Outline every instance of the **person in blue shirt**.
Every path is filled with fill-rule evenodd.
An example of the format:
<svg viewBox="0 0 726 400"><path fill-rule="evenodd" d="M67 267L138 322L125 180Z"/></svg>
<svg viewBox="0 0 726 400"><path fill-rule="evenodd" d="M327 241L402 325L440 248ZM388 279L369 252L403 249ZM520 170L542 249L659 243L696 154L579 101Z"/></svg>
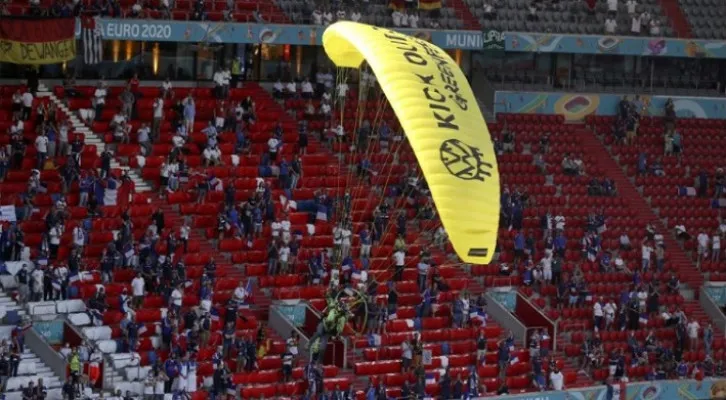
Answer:
<svg viewBox="0 0 726 400"><path fill-rule="evenodd" d="M190 93L189 96L184 100L183 104L184 108L183 109L184 123L186 130L189 134L193 134L194 130L194 124L195 120L196 110L195 102Z"/></svg>
<svg viewBox="0 0 726 400"><path fill-rule="evenodd" d="M556 255L563 258L565 257L566 248L567 244L567 240L562 232L559 232L556 236L554 240L554 246Z"/></svg>
<svg viewBox="0 0 726 400"><path fill-rule="evenodd" d="M521 262L524 255L525 245L525 238L524 234L520 231L518 231L515 236L514 241L514 252L515 254L514 263L518 265L520 261Z"/></svg>
<svg viewBox="0 0 726 400"><path fill-rule="evenodd" d="M289 189L289 177L290 169L288 164L284 157L281 160L279 167L279 172L278 177L279 181L279 185L281 189Z"/></svg>

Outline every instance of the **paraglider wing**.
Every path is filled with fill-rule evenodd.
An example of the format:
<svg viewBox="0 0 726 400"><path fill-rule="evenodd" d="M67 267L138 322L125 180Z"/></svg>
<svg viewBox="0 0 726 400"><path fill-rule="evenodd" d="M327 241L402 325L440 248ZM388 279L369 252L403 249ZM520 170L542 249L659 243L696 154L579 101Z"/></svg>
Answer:
<svg viewBox="0 0 726 400"><path fill-rule="evenodd" d="M483 264L490 262L495 250L500 210L499 174L490 135L471 88L461 70L446 52L431 43L390 30L352 22L337 22L326 29L323 36L323 47L337 67L358 68L365 60L375 74L406 134L430 188L436 208L456 252L464 262Z"/></svg>

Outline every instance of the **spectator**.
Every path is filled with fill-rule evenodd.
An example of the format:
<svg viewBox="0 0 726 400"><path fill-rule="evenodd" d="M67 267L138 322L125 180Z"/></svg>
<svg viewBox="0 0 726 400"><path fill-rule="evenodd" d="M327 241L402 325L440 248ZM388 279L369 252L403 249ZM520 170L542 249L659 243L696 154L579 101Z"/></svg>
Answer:
<svg viewBox="0 0 726 400"><path fill-rule="evenodd" d="M710 241L708 233L702 231L697 237L697 246L698 244L697 253L698 255L697 260L699 266L701 261L708 258L708 254L709 242Z"/></svg>
<svg viewBox="0 0 726 400"><path fill-rule="evenodd" d="M650 20L649 25L649 32L651 36L657 36L661 35L660 24L660 23L659 19L655 18L654 18ZM641 23L643 19L643 14L645 14L645 11L641 16Z"/></svg>
<svg viewBox="0 0 726 400"><path fill-rule="evenodd" d="M616 19L613 17L607 17L604 24L605 28L605 33L608 34L616 34L617 29L618 25ZM609 2L612 1L616 1L614 0L610 0Z"/></svg>
<svg viewBox="0 0 726 400"><path fill-rule="evenodd" d="M102 115L106 102L106 98L108 91L105 83L103 79L97 84L92 101L92 105L95 113L95 120L100 122Z"/></svg>
<svg viewBox="0 0 726 400"><path fill-rule="evenodd" d="M560 372L559 368L555 367L550 374L549 380L552 390L561 391L565 389L564 382L564 375Z"/></svg>
<svg viewBox="0 0 726 400"><path fill-rule="evenodd" d="M636 36L640 35L642 23L641 18L641 16L636 14L632 14L634 15L631 15L631 33Z"/></svg>
<svg viewBox="0 0 726 400"><path fill-rule="evenodd" d="M630 16L632 16L636 14L636 9L638 5L638 4L636 0L627 0L625 4L626 4L627 11Z"/></svg>
<svg viewBox="0 0 726 400"><path fill-rule="evenodd" d="M21 94L22 108L21 119L24 121L28 121L32 114L32 110L34 98L33 94L27 89Z"/></svg>
<svg viewBox="0 0 726 400"><path fill-rule="evenodd" d="M618 0L607 0L607 4L608 12L610 18L614 18L617 14L618 10Z"/></svg>
<svg viewBox="0 0 726 400"><path fill-rule="evenodd" d="M697 351L698 347L698 340L700 325L697 320L694 319L687 324L687 329L689 340L689 349L692 351Z"/></svg>
<svg viewBox="0 0 726 400"><path fill-rule="evenodd" d="M391 16L394 28L395 27L400 27L404 26L403 24L403 20L405 16L402 12L397 9L392 12Z"/></svg>

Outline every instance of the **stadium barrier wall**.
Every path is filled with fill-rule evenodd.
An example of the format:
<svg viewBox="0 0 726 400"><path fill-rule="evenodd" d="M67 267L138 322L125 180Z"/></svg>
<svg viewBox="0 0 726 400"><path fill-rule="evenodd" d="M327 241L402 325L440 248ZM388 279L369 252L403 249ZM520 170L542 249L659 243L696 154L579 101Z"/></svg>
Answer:
<svg viewBox="0 0 726 400"><path fill-rule="evenodd" d="M429 41L440 47L450 49L519 52L626 55L635 56L697 58L726 58L726 47L720 40L649 37L564 34L518 32L504 32L493 30L478 31L472 30L442 30L394 28L394 30ZM103 39L160 42L205 43L245 43L256 44L321 45L324 27L313 25L238 23L203 21L184 21L99 18L98 25ZM81 38L81 21L76 19L75 36Z"/></svg>
<svg viewBox="0 0 726 400"><path fill-rule="evenodd" d="M34 329L29 329L26 333L25 338L27 346L52 370L54 374L63 380L66 376L67 364L65 360L46 340L41 334ZM62 320L58 321L63 324Z"/></svg>
<svg viewBox="0 0 726 400"><path fill-rule="evenodd" d="M543 313L524 296L521 293L517 292L517 297L514 315L528 328L546 328L551 338L551 349L555 351L557 350L557 328L555 323ZM525 339L525 344L527 343Z"/></svg>
<svg viewBox="0 0 726 400"><path fill-rule="evenodd" d="M700 304L712 320L715 326L725 332L726 332L726 315L723 314L722 308L726 299L726 283L719 283L709 282L700 288L699 304Z"/></svg>
<svg viewBox="0 0 726 400"><path fill-rule="evenodd" d="M527 340L527 326L513 314L513 308L515 307L510 308L505 304L500 301L501 295L496 292L502 292L501 288L497 288L500 290L493 289L486 292L485 297L487 300L487 314L490 316L505 329L512 331L516 340L522 343L526 346ZM513 287L511 294L516 297L515 289Z"/></svg>
<svg viewBox="0 0 726 400"><path fill-rule="evenodd" d="M621 397L612 400L696 400L723 399L726 394L726 379L707 379L701 382L693 380L659 381L640 383L621 384ZM502 396L496 398L507 400L562 400L583 399L594 400L610 400L607 396L607 386L597 386L561 391L553 391Z"/></svg>
<svg viewBox="0 0 726 400"><path fill-rule="evenodd" d="M567 121L575 122L582 121L589 115L606 116L613 116L617 114L618 105L625 95L633 99L633 94L560 93L548 92L529 92L497 91L495 94L494 113L553 114L563 115ZM650 96L640 95L644 108L643 114L653 116L663 116L665 104L668 99L672 99L678 117L689 118L726 119L726 98L691 97L681 96Z"/></svg>

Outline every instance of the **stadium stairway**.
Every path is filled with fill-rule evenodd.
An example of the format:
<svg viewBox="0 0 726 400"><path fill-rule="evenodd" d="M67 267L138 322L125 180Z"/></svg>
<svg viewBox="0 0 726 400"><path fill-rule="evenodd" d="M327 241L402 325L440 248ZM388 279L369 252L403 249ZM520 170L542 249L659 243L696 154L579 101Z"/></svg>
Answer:
<svg viewBox="0 0 726 400"><path fill-rule="evenodd" d="M693 290L693 296L683 295L687 299L691 299L697 296L698 289L703 284L704 280L700 272L696 269L691 260L669 232L667 226L661 221L624 172L617 162L609 153L605 146L591 130L587 130L583 135L583 144L589 150L588 154L592 155L600 168L615 181L616 187L619 195L627 200L631 209L635 210L643 228L648 223L655 223L656 227L664 234L665 245L668 250L668 261L676 266L682 283L688 285L688 289Z"/></svg>
<svg viewBox="0 0 726 400"><path fill-rule="evenodd" d="M74 133L79 133L84 135L86 145L95 145L99 157L105 149L105 144L100 136L95 133L79 119L77 115L68 108L67 104L57 97L55 93L45 85L41 83L38 87L37 97L48 97L68 118ZM146 192L151 190L151 186L142 180L139 174L125 166L121 166L115 158L111 160L111 169L125 169L129 176L134 183L137 192Z"/></svg>
<svg viewBox="0 0 726 400"><path fill-rule="evenodd" d="M471 11L467 4L462 0L448 0L449 6L457 10L457 14L461 19L466 29L475 30L481 30L481 26L478 20Z"/></svg>
<svg viewBox="0 0 726 400"><path fill-rule="evenodd" d="M659 0L659 3L663 11L669 19L678 37L685 38L691 38L692 34L690 25L686 16L681 9L678 0Z"/></svg>

